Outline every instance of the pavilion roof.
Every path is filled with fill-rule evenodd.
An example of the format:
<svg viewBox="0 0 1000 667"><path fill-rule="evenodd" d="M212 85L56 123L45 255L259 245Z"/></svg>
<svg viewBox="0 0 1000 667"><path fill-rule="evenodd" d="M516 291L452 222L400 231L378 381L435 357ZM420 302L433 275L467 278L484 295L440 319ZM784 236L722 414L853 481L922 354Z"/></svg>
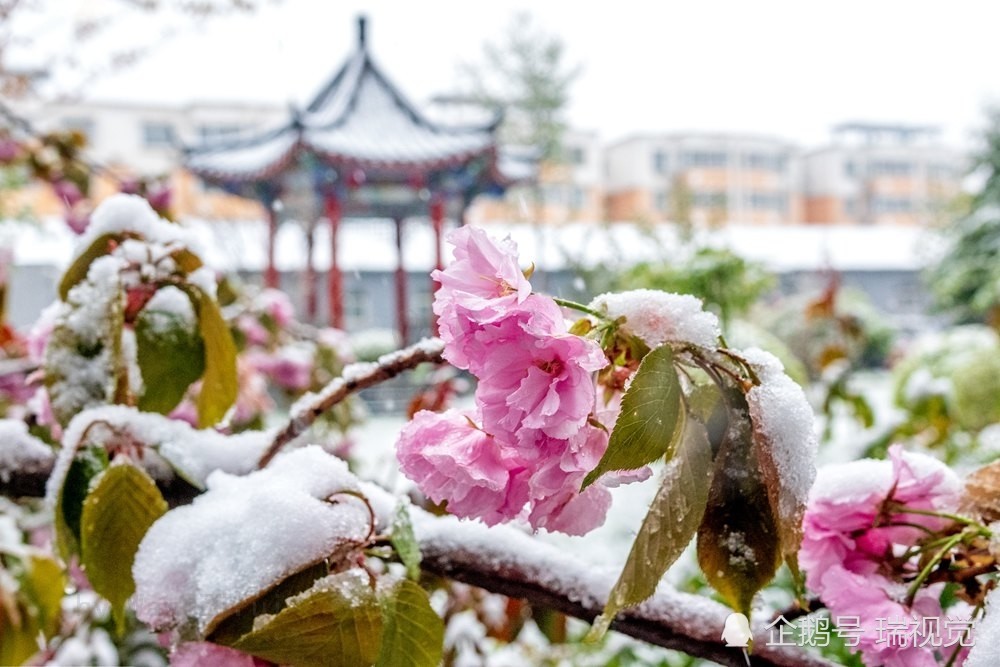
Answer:
<svg viewBox="0 0 1000 667"><path fill-rule="evenodd" d="M312 155L335 168L365 168L382 173L403 175L449 168L459 168L478 157L486 157L495 179L501 182L521 180L523 169L505 178L505 160L498 161L496 130L500 120L499 114L479 125L457 127L434 122L426 118L401 93L373 62L366 44L364 18L359 20L359 38L356 50L303 111L290 110L289 119L277 127L250 136L211 142L187 148L185 163L190 170L211 181L245 183L267 180L293 164L299 155Z"/></svg>

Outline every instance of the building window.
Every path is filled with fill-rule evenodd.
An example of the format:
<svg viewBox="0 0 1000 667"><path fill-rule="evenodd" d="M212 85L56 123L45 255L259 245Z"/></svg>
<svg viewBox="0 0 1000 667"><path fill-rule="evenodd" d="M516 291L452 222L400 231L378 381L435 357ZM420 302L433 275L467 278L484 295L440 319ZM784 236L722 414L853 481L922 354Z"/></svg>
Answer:
<svg viewBox="0 0 1000 667"><path fill-rule="evenodd" d="M913 202L910 198L896 197L875 197L872 201L872 209L875 214L896 214L909 213L913 211Z"/></svg>
<svg viewBox="0 0 1000 667"><path fill-rule="evenodd" d="M872 161L869 167L870 174L874 176L893 176L898 177L911 175L913 168L913 164L908 162L884 160L882 161Z"/></svg>
<svg viewBox="0 0 1000 667"><path fill-rule="evenodd" d="M857 164L853 161L847 161L844 166L844 171L846 176L850 178L857 176Z"/></svg>
<svg viewBox="0 0 1000 667"><path fill-rule="evenodd" d="M696 207L709 208L727 208L727 195L723 192L696 192L693 196L693 202Z"/></svg>
<svg viewBox="0 0 1000 667"><path fill-rule="evenodd" d="M584 193L582 188L574 186L571 186L569 190L569 208L578 210L584 207Z"/></svg>
<svg viewBox="0 0 1000 667"><path fill-rule="evenodd" d="M683 164L687 167L725 167L728 161L726 153L714 151L691 151L683 154L682 159Z"/></svg>
<svg viewBox="0 0 1000 667"><path fill-rule="evenodd" d="M756 210L773 211L784 211L786 207L786 196L780 193L752 192L748 198L749 207Z"/></svg>
<svg viewBox="0 0 1000 667"><path fill-rule="evenodd" d="M586 157L586 152L581 147L572 147L567 150L567 158L569 163L573 165L580 165L584 164Z"/></svg>
<svg viewBox="0 0 1000 667"><path fill-rule="evenodd" d="M230 139L239 135L244 129L242 126L233 124L212 124L208 125L201 125L198 129L199 139L203 142L211 142L229 138Z"/></svg>
<svg viewBox="0 0 1000 667"><path fill-rule="evenodd" d="M173 147L176 143L174 128L171 124L159 122L147 122L143 124L143 144L147 147Z"/></svg>
<svg viewBox="0 0 1000 667"><path fill-rule="evenodd" d="M669 167L669 157L667 153L663 151L655 151L653 155L653 169L656 174L666 174Z"/></svg>
<svg viewBox="0 0 1000 667"><path fill-rule="evenodd" d="M62 125L65 130L80 132L89 139L93 137L95 125L93 119L86 117L67 117L62 120Z"/></svg>
<svg viewBox="0 0 1000 667"><path fill-rule="evenodd" d="M744 167L751 169L767 170L768 171L781 172L785 170L787 163L785 155L752 152L744 155L743 160Z"/></svg>

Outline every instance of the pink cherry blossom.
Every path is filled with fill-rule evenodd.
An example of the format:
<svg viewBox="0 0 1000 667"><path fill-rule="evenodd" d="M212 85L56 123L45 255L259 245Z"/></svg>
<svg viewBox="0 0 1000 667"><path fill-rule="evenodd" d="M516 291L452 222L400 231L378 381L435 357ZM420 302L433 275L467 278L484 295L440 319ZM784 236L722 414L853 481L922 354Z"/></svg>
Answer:
<svg viewBox="0 0 1000 667"><path fill-rule="evenodd" d="M449 512L461 517L478 517L490 525L513 518L520 512L525 499L509 498L512 474L523 468L510 449L505 447L492 436L475 426L470 417L454 410L443 413L419 411L403 429L397 443L397 456L403 473L417 484L421 491L435 502L447 502Z"/></svg>
<svg viewBox="0 0 1000 667"><path fill-rule="evenodd" d="M170 667L203 667L210 665L217 667L261 667L272 664L231 648L207 642L185 642L173 650L170 656Z"/></svg>
<svg viewBox="0 0 1000 667"><path fill-rule="evenodd" d="M267 376L278 386L291 391L301 391L309 388L312 382L313 360L311 351L301 346L287 345L272 353L252 353L247 357L255 369Z"/></svg>
<svg viewBox="0 0 1000 667"><path fill-rule="evenodd" d="M438 319L440 337L448 344L462 334L463 324L490 322L504 315L513 307L525 301L531 293L531 286L518 265L516 246L509 238L495 243L483 230L470 227L462 227L448 234L447 241L454 246L454 261L445 269L432 272L432 278L440 284L433 303L433 310ZM456 367L467 369L469 361L460 348L446 349L446 358ZM455 310L459 306L467 312L463 317L456 316Z"/></svg>
<svg viewBox="0 0 1000 667"><path fill-rule="evenodd" d="M286 293L276 289L265 289L258 295L257 300L258 305L262 307L265 313L272 318L276 325L280 328L286 328L294 319L294 307L289 297Z"/></svg>
<svg viewBox="0 0 1000 667"><path fill-rule="evenodd" d="M798 560L807 573L807 586L822 599L833 617L854 616L859 618L862 630L858 644L867 665L937 665L932 641L921 646L909 636L909 641L885 641L887 619L917 619L942 616L943 612L938 601L941 587L936 585L918 589L911 607L905 604L908 588L907 583L890 579L883 566L888 557L898 556L901 549L915 544L925 533L920 527L933 531L943 529L949 521L940 517L907 513L906 508L942 511L954 510L962 487L956 475L942 463L925 455L908 453L897 444L889 449L890 461L866 460L831 466L822 470L813 489L804 519L804 537ZM918 565L913 562L910 566L915 576Z"/></svg>
<svg viewBox="0 0 1000 667"><path fill-rule="evenodd" d="M564 333L537 334L528 327L522 327L520 336L505 340L498 348L486 356L476 395L483 413L484 427L494 434L504 434L510 441L531 447L536 431L553 438L567 438L581 429L595 408L596 392L591 373L607 365L604 354L594 342Z"/></svg>

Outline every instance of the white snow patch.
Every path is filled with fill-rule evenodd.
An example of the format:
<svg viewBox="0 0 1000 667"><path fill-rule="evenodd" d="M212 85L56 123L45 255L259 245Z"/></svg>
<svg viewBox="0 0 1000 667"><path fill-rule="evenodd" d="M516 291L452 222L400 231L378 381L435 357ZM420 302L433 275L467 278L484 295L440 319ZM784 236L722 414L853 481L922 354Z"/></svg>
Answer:
<svg viewBox="0 0 1000 667"><path fill-rule="evenodd" d="M249 431L234 435L225 435L212 430L198 430L187 423L154 413L141 412L134 408L123 406L101 406L84 411L75 417L67 427L60 452L47 486L47 500L53 503L86 432L90 438L101 435L101 429L110 428L115 435L126 435L153 448L145 452L142 463L154 478L162 479L171 475L167 462L183 477L196 486L204 487L210 474L216 470L239 475L252 471L274 436L272 431Z"/></svg>
<svg viewBox="0 0 1000 667"><path fill-rule="evenodd" d="M987 595L984 616L975 623L972 629L974 644L965 662L963 667L995 667L1000 664L1000 590L995 589Z"/></svg>
<svg viewBox="0 0 1000 667"><path fill-rule="evenodd" d="M713 349L717 344L720 332L717 316L703 310L702 301L692 296L647 289L639 289L618 293L606 293L598 296L590 303L590 308L606 313L610 319L626 318L621 329L636 336L653 349L667 342L689 343Z"/></svg>
<svg viewBox="0 0 1000 667"><path fill-rule="evenodd" d="M106 234L132 233L140 235L149 243L170 244L177 244L191 249L197 253L195 236L180 225L161 219L144 198L134 195L116 194L103 201L94 212L90 224L85 232L79 239L73 254L71 261L80 256L99 237Z"/></svg>
<svg viewBox="0 0 1000 667"><path fill-rule="evenodd" d="M193 620L202 633L214 618L297 571L332 554L346 543L363 541L369 529L369 513L358 501L329 502L325 499L343 490L358 491L358 484L343 461L323 452L318 446L310 446L278 456L269 467L242 477L216 472L208 478L208 491L195 499L193 504L170 511L153 525L141 543L133 569L136 585L134 604L138 617L155 628L177 627Z"/></svg>
<svg viewBox="0 0 1000 667"><path fill-rule="evenodd" d="M51 465L55 458L52 450L40 440L29 434L26 423L18 420L4 419L0 422L0 481L8 482L13 474L20 472L33 472L44 471Z"/></svg>
<svg viewBox="0 0 1000 667"><path fill-rule="evenodd" d="M751 388L747 395L749 411L756 432L760 433L771 446L771 455L779 476L779 509L782 521L801 521L801 514L816 476L815 461L818 449L818 441L815 430L813 411L801 387L785 374L781 362L773 355L757 348L751 348L741 353L757 374L761 383Z"/></svg>

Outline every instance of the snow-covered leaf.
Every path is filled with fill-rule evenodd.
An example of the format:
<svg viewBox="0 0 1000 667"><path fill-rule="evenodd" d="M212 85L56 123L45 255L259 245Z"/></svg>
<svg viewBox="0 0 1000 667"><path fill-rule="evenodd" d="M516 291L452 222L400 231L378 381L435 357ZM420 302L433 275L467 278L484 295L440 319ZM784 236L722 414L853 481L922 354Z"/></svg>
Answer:
<svg viewBox="0 0 1000 667"><path fill-rule="evenodd" d="M697 546L699 564L708 581L732 608L749 616L752 597L773 578L781 557L777 522L771 505L755 451L751 424L744 404L731 404L729 412L730 424L714 465L714 471L704 517L698 532Z"/></svg>
<svg viewBox="0 0 1000 667"><path fill-rule="evenodd" d="M696 533L704 514L713 472L711 447L704 426L695 419L691 418L686 421L684 434L675 454L665 469L659 489L652 502L631 549L623 570L610 594L602 615L595 621L594 635L602 634L619 611L629 606L637 604L651 596L663 575L680 555Z"/></svg>
<svg viewBox="0 0 1000 667"><path fill-rule="evenodd" d="M91 264L97 258L109 253L115 243L122 238L122 234L108 233L96 238L86 250L77 257L63 275L59 285L59 297L65 301L71 288L86 278Z"/></svg>
<svg viewBox="0 0 1000 667"><path fill-rule="evenodd" d="M288 600L288 606L276 615L259 617L254 629L235 643L233 648L279 664L287 664L303 667L338 665L345 667L368 667L378 658L383 622L379 603L365 571L351 570L321 579L309 590Z"/></svg>
<svg viewBox="0 0 1000 667"><path fill-rule="evenodd" d="M168 311L152 310L147 307L140 312L135 325L137 348L137 360L146 390L138 402L140 410L167 414L179 404L190 385L203 375L205 368L205 347L200 337L177 315Z"/></svg>
<svg viewBox="0 0 1000 667"><path fill-rule="evenodd" d="M401 503L397 506L393 521L390 539L393 547L405 567L409 578L415 580L419 579L421 558L420 548L415 536L410 518L407 504Z"/></svg>
<svg viewBox="0 0 1000 667"><path fill-rule="evenodd" d="M199 426L205 428L212 426L221 421L236 399L238 391L238 382L236 362L237 350L230 331L215 300L195 286L187 286L183 289L188 295L198 315L199 328L204 344L205 369L197 402Z"/></svg>
<svg viewBox="0 0 1000 667"><path fill-rule="evenodd" d="M777 525L783 556L794 574L798 576L797 555L802 539L802 523L809 492L816 477L815 460L818 445L814 427L812 410L802 389L784 373L780 361L771 355L758 349L751 349L743 353L756 371L760 382L748 391L746 398L753 430L753 440L762 477Z"/></svg>
<svg viewBox="0 0 1000 667"><path fill-rule="evenodd" d="M594 470L586 476L582 485L584 489L608 471L638 469L669 453L683 429L683 419L680 384L673 362L673 353L669 346L663 346L652 351L644 357L623 398L620 414L612 431L606 452Z"/></svg>
<svg viewBox="0 0 1000 667"><path fill-rule="evenodd" d="M167 505L152 479L141 469L128 463L116 464L110 466L95 482L83 505L81 524L81 542L82 562L89 580L95 591L110 602L119 632L124 630L124 605L135 589L132 573L132 566L139 544L151 525L167 511Z"/></svg>
<svg viewBox="0 0 1000 667"><path fill-rule="evenodd" d="M413 581L406 579L398 583L383 601L384 627L380 651L375 667L437 667L443 658L444 623L432 608L426 591Z"/></svg>
<svg viewBox="0 0 1000 667"><path fill-rule="evenodd" d="M259 596L244 600L235 608L224 612L210 623L207 638L212 642L228 646L234 643L253 630L255 618L265 614L277 614L285 608L288 599L309 589L320 579L329 574L329 567L325 560L312 564L293 574Z"/></svg>

